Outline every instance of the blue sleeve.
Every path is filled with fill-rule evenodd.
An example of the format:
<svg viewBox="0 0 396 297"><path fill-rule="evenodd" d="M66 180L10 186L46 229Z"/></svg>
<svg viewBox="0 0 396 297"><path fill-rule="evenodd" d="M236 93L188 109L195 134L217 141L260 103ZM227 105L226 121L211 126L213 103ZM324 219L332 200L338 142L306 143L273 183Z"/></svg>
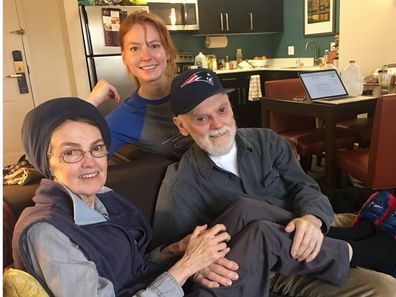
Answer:
<svg viewBox="0 0 396 297"><path fill-rule="evenodd" d="M111 137L111 146L109 151L109 155L111 155L123 144L132 144L137 142L140 138L142 131L146 109L145 105L135 105L128 101L127 101L112 111L106 118L108 124L110 129Z"/></svg>

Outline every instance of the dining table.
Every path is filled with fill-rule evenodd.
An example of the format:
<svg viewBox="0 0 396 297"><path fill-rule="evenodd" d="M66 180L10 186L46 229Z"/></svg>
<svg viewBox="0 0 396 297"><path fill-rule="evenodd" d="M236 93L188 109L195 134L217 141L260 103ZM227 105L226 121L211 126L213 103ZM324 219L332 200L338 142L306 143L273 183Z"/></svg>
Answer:
<svg viewBox="0 0 396 297"><path fill-rule="evenodd" d="M287 114L297 115L317 118L322 120L325 127L325 174L324 178L325 186L333 188L339 185L336 156L337 152L336 141L336 125L337 121L360 114L367 114L368 118L374 116L377 97L361 96L354 98L338 99L337 101L319 102L308 99L302 100L284 99L280 99L265 97L260 98L262 127L266 128L270 128L270 112L281 112Z"/></svg>

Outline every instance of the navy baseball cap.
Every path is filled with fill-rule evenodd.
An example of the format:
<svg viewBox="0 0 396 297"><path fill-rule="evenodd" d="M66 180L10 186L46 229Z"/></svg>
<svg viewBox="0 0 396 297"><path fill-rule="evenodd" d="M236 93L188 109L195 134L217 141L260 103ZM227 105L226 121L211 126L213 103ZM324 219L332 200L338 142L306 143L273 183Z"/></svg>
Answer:
<svg viewBox="0 0 396 297"><path fill-rule="evenodd" d="M217 75L211 70L203 68L198 69L190 69L176 76L172 81L170 97L171 97L171 109L174 115L185 114L189 112L203 101L212 96L219 93L228 93L234 91L234 89L224 89Z"/></svg>

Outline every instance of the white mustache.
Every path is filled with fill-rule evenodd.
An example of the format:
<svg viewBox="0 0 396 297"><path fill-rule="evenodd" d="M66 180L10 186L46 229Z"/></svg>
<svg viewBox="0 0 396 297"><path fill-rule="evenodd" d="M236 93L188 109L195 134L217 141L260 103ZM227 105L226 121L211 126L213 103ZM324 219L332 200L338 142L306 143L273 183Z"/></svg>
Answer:
<svg viewBox="0 0 396 297"><path fill-rule="evenodd" d="M230 128L228 127L222 127L222 128L210 131L208 134L208 137L215 137L220 136L224 134L225 134L230 131Z"/></svg>

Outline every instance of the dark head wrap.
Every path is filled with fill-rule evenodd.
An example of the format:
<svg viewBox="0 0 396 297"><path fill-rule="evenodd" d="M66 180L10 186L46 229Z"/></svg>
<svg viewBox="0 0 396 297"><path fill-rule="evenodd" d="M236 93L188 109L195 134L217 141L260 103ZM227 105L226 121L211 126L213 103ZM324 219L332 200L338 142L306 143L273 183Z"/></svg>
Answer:
<svg viewBox="0 0 396 297"><path fill-rule="evenodd" d="M58 98L47 101L38 106L29 112L25 117L22 128L22 141L28 160L33 164L35 168L42 172L46 177L50 178L51 176L49 168L49 164L47 155L51 137L54 130L66 120L79 118L83 119L87 119L93 122L99 129L102 135L105 144L110 148L111 138L109 128L106 121L97 108L88 102L78 98L68 97L63 98Z"/></svg>

